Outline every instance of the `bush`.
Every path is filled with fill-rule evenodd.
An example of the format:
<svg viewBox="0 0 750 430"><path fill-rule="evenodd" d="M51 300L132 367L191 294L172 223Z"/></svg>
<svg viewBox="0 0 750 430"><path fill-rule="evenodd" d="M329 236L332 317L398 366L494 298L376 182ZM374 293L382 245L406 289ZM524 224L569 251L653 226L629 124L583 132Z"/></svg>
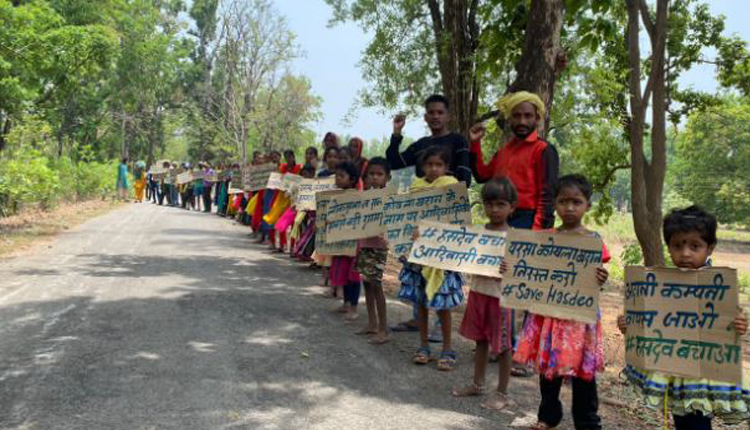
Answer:
<svg viewBox="0 0 750 430"><path fill-rule="evenodd" d="M61 201L77 201L114 195L117 161L105 162L76 163L67 157L50 159L34 149L27 147L21 147L11 152L2 153L4 159L0 163L0 216L7 216L17 212L25 205L37 204L43 209L49 209Z"/></svg>

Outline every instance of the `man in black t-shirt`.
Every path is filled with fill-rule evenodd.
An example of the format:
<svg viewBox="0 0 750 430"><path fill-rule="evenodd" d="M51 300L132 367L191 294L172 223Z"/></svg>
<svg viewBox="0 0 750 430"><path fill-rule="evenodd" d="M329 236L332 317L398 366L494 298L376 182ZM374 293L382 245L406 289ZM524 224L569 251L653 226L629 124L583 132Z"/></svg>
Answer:
<svg viewBox="0 0 750 430"><path fill-rule="evenodd" d="M425 111L424 119L431 131L431 136L424 137L411 144L402 152L398 149L404 137L401 133L405 124L405 116L397 115L393 122L393 132L389 146L386 151L386 157L392 170L396 170L413 166L417 177L423 177L424 173L419 164L422 154L429 148L436 145L446 146L451 157L451 161L448 173L453 176L459 181L464 181L467 187L471 186L472 172L470 166L470 157L468 143L464 136L450 131L448 125L450 118L450 104L447 98L441 95L431 95L425 102ZM411 320L401 322L391 327L391 331L417 331L416 319L417 315L417 307L415 303L413 310L413 316ZM438 326L430 335L430 342L442 342L442 337Z"/></svg>
<svg viewBox="0 0 750 430"><path fill-rule="evenodd" d="M402 152L398 151L403 138L401 133L405 124L405 116L397 115L393 122L393 132L389 146L385 153L391 169L396 170L412 166L416 166L415 172L418 177L425 176L419 165L421 154L431 146L439 145L447 147L451 156L451 161L448 173L460 181L464 181L468 188L471 184L472 172L470 166L469 150L467 140L461 135L450 131L448 127L450 116L450 104L447 98L441 95L432 95L425 102L426 113L424 119L431 131L431 136L424 137L413 143Z"/></svg>

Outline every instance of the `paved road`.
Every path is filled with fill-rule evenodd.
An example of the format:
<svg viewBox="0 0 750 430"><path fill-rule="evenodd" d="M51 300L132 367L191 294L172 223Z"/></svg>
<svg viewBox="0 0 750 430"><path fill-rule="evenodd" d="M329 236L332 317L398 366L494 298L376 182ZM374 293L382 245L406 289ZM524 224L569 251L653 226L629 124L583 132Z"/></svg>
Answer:
<svg viewBox="0 0 750 430"><path fill-rule="evenodd" d="M499 429L509 418L482 411L476 399L456 401L448 394L451 386L470 377L469 356L460 370L447 375L428 367L417 367L407 363L416 341L414 334L402 334L387 346L371 346L352 334L354 329L326 311L336 303L318 296L317 274L250 243L245 229L217 216L155 206L134 204L104 215L64 234L50 246L14 260L0 262L0 429L485 429ZM409 314L407 307L391 304L393 316Z"/></svg>

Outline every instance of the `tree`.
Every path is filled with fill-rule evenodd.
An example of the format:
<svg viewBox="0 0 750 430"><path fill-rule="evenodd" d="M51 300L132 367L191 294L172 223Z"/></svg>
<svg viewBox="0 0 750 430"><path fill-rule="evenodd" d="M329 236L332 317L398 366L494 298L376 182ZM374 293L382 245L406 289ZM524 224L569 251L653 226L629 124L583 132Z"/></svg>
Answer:
<svg viewBox="0 0 750 430"><path fill-rule="evenodd" d="M736 97L728 97L723 100L722 104L691 115L684 131L677 140L677 156L674 175L676 188L681 196L704 207L710 212L716 214L720 222L750 224L750 179L747 175L746 168L750 163L750 128L750 102Z"/></svg>

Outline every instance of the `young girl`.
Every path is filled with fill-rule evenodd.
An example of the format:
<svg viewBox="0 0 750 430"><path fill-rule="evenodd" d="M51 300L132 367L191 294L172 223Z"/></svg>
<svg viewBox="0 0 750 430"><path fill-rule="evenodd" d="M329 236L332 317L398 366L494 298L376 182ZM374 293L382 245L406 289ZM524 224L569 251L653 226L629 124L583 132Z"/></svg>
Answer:
<svg viewBox="0 0 750 430"><path fill-rule="evenodd" d="M264 219L271 228L270 235L270 249L277 252L284 252L287 245L287 238L286 231L294 217L292 210L289 194L285 192L281 192L277 190L277 197L271 209ZM296 163L295 155L292 150L284 150L284 156L286 162L279 167L279 173L284 174L298 174L302 166ZM277 249L276 245L276 237L277 233L279 238L279 245ZM280 222L283 217L285 221Z"/></svg>
<svg viewBox="0 0 750 430"><path fill-rule="evenodd" d="M417 304L418 315L417 319L420 336L420 346L413 356L412 361L416 364L426 364L432 360L428 337L428 308L436 310L441 324L442 336L442 349L437 366L440 371L451 371L457 363L457 354L451 347L451 309L459 305L463 299L461 275L455 272L441 270L409 263L402 257L403 268L399 276L401 284L398 297ZM424 174L423 178L415 178L411 190L432 187L439 187L458 183L455 178L447 175L450 164L450 156L445 147L436 145L425 150L422 156L420 166Z"/></svg>
<svg viewBox="0 0 750 430"><path fill-rule="evenodd" d="M667 406L671 409L676 430L710 430L712 417L717 417L729 425L737 424L750 418L750 388L744 379L742 386L711 380L678 377L640 369L627 365L624 372L629 381L641 395L647 407L664 410ZM696 205L685 209L672 211L663 221L663 234L672 260L677 267L685 269L699 269L710 265L710 259L717 242L716 232L717 226L716 218ZM747 317L740 311L733 321L733 330L741 336L747 332L748 324ZM620 331L625 334L627 328L624 315L620 315L617 320Z"/></svg>
<svg viewBox="0 0 750 430"><path fill-rule="evenodd" d="M330 286L339 290L343 288L343 303L342 307L338 309L341 313L346 313L346 321L352 321L358 318L357 309L359 299L361 284L360 286L361 278L355 267L356 258L347 256L334 256L330 268L330 276L329 278ZM351 163L340 163L336 169L336 183L337 187L343 190L350 189L356 189L359 178L357 168Z"/></svg>
<svg viewBox="0 0 750 430"><path fill-rule="evenodd" d="M303 235L305 234L307 226L305 222L308 217L307 211L302 211L297 209L296 206L291 206L294 208L295 214L292 223L292 228L290 234L291 245L290 248L290 257L300 257L300 249L299 244ZM300 176L305 179L312 179L315 175L315 167L311 164L306 164L300 171ZM292 202L293 205L296 202Z"/></svg>
<svg viewBox="0 0 750 430"><path fill-rule="evenodd" d="M322 268L322 279L321 284L325 286L329 286L329 268L331 265L331 256L318 256L314 251L314 237L315 225L313 221L311 235L307 240L312 241L313 249L311 256L314 262L311 264L311 268L320 267ZM336 167L339 163L339 149L336 147L329 147L325 149L324 156L324 162L326 167L318 173L318 177L328 177L335 174ZM332 298L337 298L337 289L333 288L332 292L325 295ZM311 214L314 218L315 215L312 211Z"/></svg>
<svg viewBox="0 0 750 430"><path fill-rule="evenodd" d="M540 376L541 403L538 410L538 423L531 429L538 430L553 429L562 421L563 411L559 396L563 379L569 378L572 384L573 398L572 410L574 425L577 430L597 430L602 428L598 414L598 401L595 375L603 369L603 353L601 323L590 324L529 313L521 333L514 358L517 362L529 365L537 370ZM560 233L593 236L598 235L582 226L582 219L591 206L592 187L585 177L578 175L566 175L558 180L554 189L554 207L563 224L556 231ZM609 275L605 268L597 268L597 282L603 286ZM602 260L605 264L611 259L605 245L602 251Z"/></svg>
<svg viewBox="0 0 750 430"><path fill-rule="evenodd" d="M502 409L508 404L507 391L511 372L512 356L512 338L513 322L510 309L500 307L500 291L501 279L474 275L466 311L458 332L463 336L476 342L474 379L470 385L453 390L453 395L458 397L483 395L485 391L485 373L490 351L498 356L499 370L498 386L494 398L483 403L483 407L496 410ZM508 220L517 206L517 192L515 186L505 177L490 179L482 188L481 195L486 215L489 221L485 226L488 231L505 231L509 229Z"/></svg>
<svg viewBox="0 0 750 430"><path fill-rule="evenodd" d="M387 260L387 244L383 238L379 236L359 240L359 246L356 267L363 279L368 317L368 323L366 327L356 333L359 334L376 335L368 341L374 344L383 344L389 341L388 336L386 312L386 303L383 289L382 280ZM381 157L375 157L369 163L366 169L364 183L365 189L384 189L390 180L390 167L386 159Z"/></svg>
<svg viewBox="0 0 750 430"><path fill-rule="evenodd" d="M305 154L305 165L311 165L315 171L317 170L318 164L318 151L316 147L311 146L306 149Z"/></svg>

